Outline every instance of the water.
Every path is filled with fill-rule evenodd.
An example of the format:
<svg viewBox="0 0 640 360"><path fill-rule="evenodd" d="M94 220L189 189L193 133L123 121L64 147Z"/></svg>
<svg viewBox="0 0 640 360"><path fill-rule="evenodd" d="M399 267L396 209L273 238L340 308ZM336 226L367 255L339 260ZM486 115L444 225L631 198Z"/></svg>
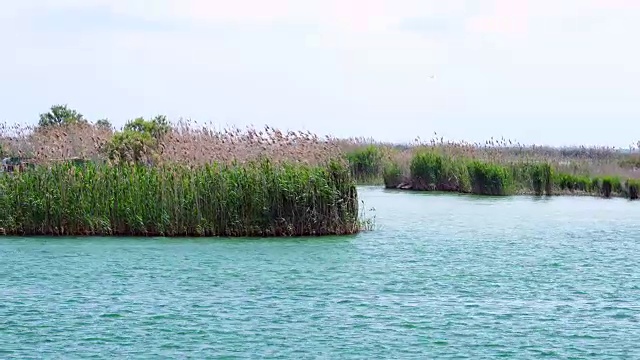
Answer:
<svg viewBox="0 0 640 360"><path fill-rule="evenodd" d="M481 198L385 192L379 189L364 188L359 190L368 207L375 207L377 231L347 238L268 240L192 239L102 239L0 238L0 358L95 359L129 358L322 359L485 359L506 358L603 359L640 358L640 269L637 265L640 252L640 203L586 198L555 198L547 201L528 198Z"/></svg>

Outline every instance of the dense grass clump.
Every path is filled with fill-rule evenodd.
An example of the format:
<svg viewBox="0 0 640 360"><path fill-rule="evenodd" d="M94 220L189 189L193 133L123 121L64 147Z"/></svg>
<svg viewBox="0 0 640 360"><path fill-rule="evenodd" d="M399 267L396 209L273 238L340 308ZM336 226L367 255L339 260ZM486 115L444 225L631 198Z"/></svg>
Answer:
<svg viewBox="0 0 640 360"><path fill-rule="evenodd" d="M506 167L501 165L473 160L468 163L468 170L471 182L472 193L480 195L492 195L496 196L501 195L507 195L511 193L513 188L513 181L512 174Z"/></svg>
<svg viewBox="0 0 640 360"><path fill-rule="evenodd" d="M598 179L592 179L587 176L576 175L565 173L557 174L557 175L554 179L555 184L560 190L564 190L572 192L577 191L589 193L599 191L600 185Z"/></svg>
<svg viewBox="0 0 640 360"><path fill-rule="evenodd" d="M389 163L385 165L383 172L383 181L386 188L396 188L400 186L406 182L403 172L402 168L398 164L394 163Z"/></svg>
<svg viewBox="0 0 640 360"><path fill-rule="evenodd" d="M346 166L335 163L323 166L314 166L282 164L275 166L266 160L242 165L213 164L204 166L170 165L155 166L133 165L107 165L87 164L84 168L67 163L44 166L17 174L0 175L0 231L6 234L35 235L125 235L158 236L277 236L350 234L358 231L358 201L354 183Z"/></svg>
<svg viewBox="0 0 640 360"><path fill-rule="evenodd" d="M244 130L233 127L220 130L213 124L201 124L187 119L174 124L161 115L146 119L141 117L128 121L119 131L106 119L91 122L65 105L57 105L42 116L38 126L0 126L0 151L18 162L20 166L7 167L0 175L0 233L16 234L214 236L270 236L351 234L371 227L371 223L359 217L357 195L351 170L366 175L379 172L379 150L375 146L353 157L361 166L350 166L343 150L332 137L321 138L309 132L283 131L267 126L261 129L250 127Z"/></svg>
<svg viewBox="0 0 640 360"><path fill-rule="evenodd" d="M613 181L611 178L607 177L602 179L601 191L603 196L608 198L609 196L610 198L613 191Z"/></svg>
<svg viewBox="0 0 640 360"><path fill-rule="evenodd" d="M547 163L543 163L539 164L535 164L531 170L532 176L532 187L536 195L541 195L544 193L547 195L552 195L553 191L553 171L551 165Z"/></svg>
<svg viewBox="0 0 640 360"><path fill-rule="evenodd" d="M340 141L341 146L351 151L377 146L384 155L383 162L392 164L385 166L378 176L383 179L386 187L391 188L468 192L491 194L498 192L539 195L567 194L601 196L628 196L629 192L625 184L626 179L640 179L640 143L630 146L629 150L606 147L568 147L558 148L534 145L528 146L506 139L492 139L478 143L471 143L463 141L447 141L435 134L434 138L426 142L417 137L414 143L406 144L394 144L355 139ZM503 177L506 192L482 185L487 179L485 175L496 178L503 176L497 174L498 169L507 169Z"/></svg>
<svg viewBox="0 0 640 360"><path fill-rule="evenodd" d="M468 170L464 162L459 162L433 151L423 151L416 154L411 161L410 170L411 176L412 188L417 190L445 191L450 192L467 192L471 191L471 185Z"/></svg>
<svg viewBox="0 0 640 360"><path fill-rule="evenodd" d="M358 183L364 184L365 183L374 183L378 181L383 167L382 158L382 154L379 148L373 145L354 149L346 154L350 167L352 175Z"/></svg>
<svg viewBox="0 0 640 360"><path fill-rule="evenodd" d="M640 180L634 179L628 179L625 183L626 193L628 198L632 200L636 200L639 198L640 188Z"/></svg>

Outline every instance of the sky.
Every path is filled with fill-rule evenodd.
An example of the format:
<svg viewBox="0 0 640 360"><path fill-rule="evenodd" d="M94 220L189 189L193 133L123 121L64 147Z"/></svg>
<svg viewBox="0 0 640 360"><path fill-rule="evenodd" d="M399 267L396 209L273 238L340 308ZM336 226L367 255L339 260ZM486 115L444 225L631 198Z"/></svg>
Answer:
<svg viewBox="0 0 640 360"><path fill-rule="evenodd" d="M234 0L23 0L0 2L0 99L0 122L36 124L39 114L55 104L67 104L92 120L107 118L120 127L129 119L164 114L171 119L188 118L204 123L260 127L268 125L285 130L304 130L341 137L362 136L382 141L401 142L431 138L434 132L451 140L483 141L492 137L532 144L567 146L583 144L625 147L640 140L640 47L636 45L640 27L640 0Z"/></svg>

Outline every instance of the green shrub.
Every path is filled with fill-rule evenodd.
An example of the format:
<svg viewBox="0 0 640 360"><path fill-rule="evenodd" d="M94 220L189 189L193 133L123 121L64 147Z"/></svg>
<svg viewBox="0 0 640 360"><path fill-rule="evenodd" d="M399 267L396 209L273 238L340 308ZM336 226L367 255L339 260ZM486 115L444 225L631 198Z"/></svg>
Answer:
<svg viewBox="0 0 640 360"><path fill-rule="evenodd" d="M49 112L40 114L39 119L39 126L43 128L51 126L57 126L61 125L70 124L88 123L84 116L75 110L70 108L66 105L52 105Z"/></svg>
<svg viewBox="0 0 640 360"><path fill-rule="evenodd" d="M117 163L125 162L128 163L146 163L153 162L159 155L160 142L163 136L167 134L170 130L170 126L165 116L160 115L150 120L146 120L143 118L137 118L126 123L123 130L115 133L103 149L109 159Z"/></svg>

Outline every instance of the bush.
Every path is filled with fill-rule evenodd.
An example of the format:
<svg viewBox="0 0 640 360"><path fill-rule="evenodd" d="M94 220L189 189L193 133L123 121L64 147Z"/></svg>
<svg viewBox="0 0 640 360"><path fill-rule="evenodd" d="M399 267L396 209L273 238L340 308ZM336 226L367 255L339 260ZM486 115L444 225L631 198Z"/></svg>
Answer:
<svg viewBox="0 0 640 360"><path fill-rule="evenodd" d="M105 146L104 149L109 159L117 163L125 162L130 163L152 163L161 152L160 143L162 139L171 129L165 116L159 116L149 121L139 118L129 121L124 127L123 131L116 132Z"/></svg>
<svg viewBox="0 0 640 360"><path fill-rule="evenodd" d="M55 105L51 107L49 112L40 114L39 125L41 127L45 127L52 126L69 124L88 123L84 116L75 110L70 108L66 105Z"/></svg>

